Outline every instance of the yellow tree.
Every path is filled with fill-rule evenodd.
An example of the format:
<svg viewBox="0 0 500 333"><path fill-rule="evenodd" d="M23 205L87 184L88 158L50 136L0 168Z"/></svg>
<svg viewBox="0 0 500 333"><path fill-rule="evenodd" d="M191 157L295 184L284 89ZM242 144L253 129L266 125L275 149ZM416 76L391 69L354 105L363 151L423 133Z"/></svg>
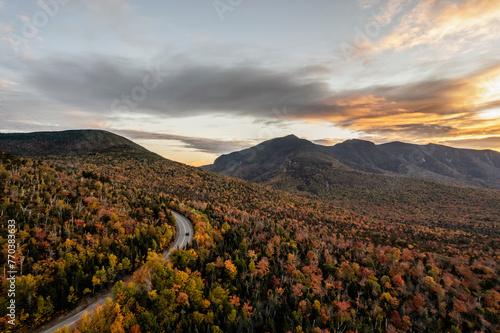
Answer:
<svg viewBox="0 0 500 333"><path fill-rule="evenodd" d="M230 259L227 259L224 264L229 274L230 278L234 280L237 274L237 269L235 265L234 265Z"/></svg>

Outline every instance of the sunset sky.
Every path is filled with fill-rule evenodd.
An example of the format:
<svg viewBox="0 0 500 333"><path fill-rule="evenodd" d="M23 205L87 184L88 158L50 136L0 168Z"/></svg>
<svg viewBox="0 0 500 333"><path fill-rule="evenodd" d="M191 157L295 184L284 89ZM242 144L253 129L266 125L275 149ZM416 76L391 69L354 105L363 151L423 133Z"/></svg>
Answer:
<svg viewBox="0 0 500 333"><path fill-rule="evenodd" d="M333 144L353 137L381 143L395 140L415 143L440 143L456 147L500 150L500 0L361 0L355 1L307 0L196 0L190 1L128 0L54 0L34 1L2 0L0 6L0 132L17 132L92 128L108 130L127 137L168 158L194 165L208 164L221 154L241 149L271 138L292 134L323 144Z"/></svg>

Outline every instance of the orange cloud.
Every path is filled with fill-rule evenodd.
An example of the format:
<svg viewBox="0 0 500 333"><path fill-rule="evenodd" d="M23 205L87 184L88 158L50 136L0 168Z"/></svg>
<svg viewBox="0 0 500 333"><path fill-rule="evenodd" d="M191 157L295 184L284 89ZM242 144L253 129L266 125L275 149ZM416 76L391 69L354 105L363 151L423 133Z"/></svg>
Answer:
<svg viewBox="0 0 500 333"><path fill-rule="evenodd" d="M309 119L329 121L346 128L361 132L380 141L409 140L416 142L441 142L453 140L477 140L487 137L495 137L500 136L500 117L494 115L500 115L500 65L496 65L460 78L422 82L399 86L376 87L362 91L351 91L342 96L333 96L324 101L324 108L304 115Z"/></svg>
<svg viewBox="0 0 500 333"><path fill-rule="evenodd" d="M468 139L448 140L441 143L449 145L460 148L481 149L485 149L485 147L495 150L500 151L500 136L494 136L490 137L485 137Z"/></svg>
<svg viewBox="0 0 500 333"><path fill-rule="evenodd" d="M456 51L461 50L464 46L477 45L500 37L500 0L468 0L460 1L426 0L420 2L408 13L402 16L399 22L390 34L380 40L372 46L372 51L381 52L388 50L400 51L422 45L430 45L437 46L442 50Z"/></svg>

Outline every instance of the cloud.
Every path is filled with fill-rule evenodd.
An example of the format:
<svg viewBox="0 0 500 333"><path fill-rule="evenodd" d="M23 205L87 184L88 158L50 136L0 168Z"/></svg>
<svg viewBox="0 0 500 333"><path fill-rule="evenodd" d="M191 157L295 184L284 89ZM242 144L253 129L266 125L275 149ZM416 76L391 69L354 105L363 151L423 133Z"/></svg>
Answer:
<svg viewBox="0 0 500 333"><path fill-rule="evenodd" d="M273 127L281 129L289 129L290 124L285 120L283 118L284 115L286 115L285 113L281 113L275 112L276 119L271 119L267 118L261 119L256 119L252 122L255 124L259 124L265 127Z"/></svg>
<svg viewBox="0 0 500 333"><path fill-rule="evenodd" d="M121 41L134 46L136 48L147 48L153 45L157 46L160 41L152 39L151 35L147 33L147 18L140 15L136 7L139 2L135 1L119 0L103 0L99 1L71 1L68 5L73 11L75 16L83 15L83 18L88 22L92 22L92 25L83 27L82 37L92 39L101 39L108 38L112 35Z"/></svg>
<svg viewBox="0 0 500 333"><path fill-rule="evenodd" d="M103 0L96 2L98 1L77 2L70 4L77 9L81 11L87 12L95 18L115 28L119 29L118 24L121 22L123 25L123 17L131 14L132 10L131 6L128 4L127 0Z"/></svg>
<svg viewBox="0 0 500 333"><path fill-rule="evenodd" d="M150 132L131 130L110 130L116 133L125 136L133 140L158 140L179 141L183 143L184 147L193 149L197 151L213 154L223 154L247 148L253 144L251 141L243 141L233 140L229 141L223 140L184 136L162 133Z"/></svg>
<svg viewBox="0 0 500 333"><path fill-rule="evenodd" d="M211 113L222 113L234 115L269 117L273 117L273 109L287 108L288 113L298 115L317 106L318 101L324 100L330 92L326 83L296 76L294 71L282 72L258 66L224 67L220 66L184 65L177 63L173 66L166 62L157 66L152 70L148 70L126 59L95 56L89 59L55 59L33 62L26 78L27 84L40 93L52 99L75 107L97 109L102 112L135 111L167 116L182 117ZM133 111L128 104L115 102L133 94L134 90L139 99L134 101ZM145 90L145 81L152 88ZM138 96L141 91L147 96Z"/></svg>
<svg viewBox="0 0 500 333"><path fill-rule="evenodd" d="M429 138L445 136L453 131L453 127L444 125L432 124L423 124L417 123L411 124L403 124L395 125L390 127L382 128L375 129L370 131L375 132L379 134L386 132L392 133L396 131L399 132L404 132L408 135L409 134L413 134L413 136L425 137Z"/></svg>
<svg viewBox="0 0 500 333"><path fill-rule="evenodd" d="M469 137L500 134L499 120L483 119L478 116L484 111L500 106L500 81L500 63L494 63L487 67L462 77L443 79L429 79L402 85L385 85L353 90L333 91L322 77L297 75L311 70L310 66L291 70L278 70L256 65L204 66L193 63L172 62L166 59L153 70L149 70L129 59L95 56L88 58L33 60L25 78L22 87L51 100L53 104L63 103L68 109L93 111L109 117L119 117L129 113L144 114L162 117L188 117L207 114L222 114L236 117L249 116L260 122L279 121L285 126L288 120L307 120L327 122L346 128L368 134L391 136L405 135L410 139L442 139L464 136ZM201 142L180 140L201 147ZM131 99L134 93L139 93L140 100ZM277 116L275 110L286 110ZM208 147L207 151L215 149L213 145ZM150 86L156 78L158 84ZM127 98L134 106L125 103Z"/></svg>
<svg viewBox="0 0 500 333"><path fill-rule="evenodd" d="M368 9L373 7L379 3L379 0L357 0L358 4L359 5L361 9Z"/></svg>
<svg viewBox="0 0 500 333"><path fill-rule="evenodd" d="M481 115L485 111L500 106L500 64L494 65L460 78L433 80L433 79L404 85L372 87L363 90L344 92L344 97L334 96L327 103L337 111L327 118L342 126L356 130L374 133L403 133L422 138L467 135L483 135L487 132L491 134L500 133L499 119L482 119Z"/></svg>
<svg viewBox="0 0 500 333"><path fill-rule="evenodd" d="M394 27L391 33L372 45L372 51L381 52L388 50L400 51L418 46L426 45L452 52L456 52L475 45L481 45L493 39L498 39L497 32L500 28L500 2L495 0L425 0L418 3L412 10L401 17L398 24Z"/></svg>
<svg viewBox="0 0 500 333"><path fill-rule="evenodd" d="M414 0L388 0L379 5L378 11L372 18L382 26L385 26L391 23L394 19L396 17L408 7Z"/></svg>
<svg viewBox="0 0 500 333"><path fill-rule="evenodd" d="M64 103L71 106L109 111L112 100L118 97L123 93L129 92L131 88L141 82L141 77L146 74L127 60L120 58L106 58L96 57L90 61L72 59L74 60L57 59L46 61L33 61L30 67L32 72L27 75L26 80L36 91L55 101Z"/></svg>
<svg viewBox="0 0 500 333"><path fill-rule="evenodd" d="M449 145L460 148L479 149L485 149L485 147L489 147L489 149L500 151L500 136L494 136L490 137L471 139L449 140L443 142L443 144Z"/></svg>
<svg viewBox="0 0 500 333"><path fill-rule="evenodd" d="M13 26L7 25L0 23L0 33L3 34L7 34L13 31L15 30L11 27ZM1 2L0 4L0 9L1 7Z"/></svg>

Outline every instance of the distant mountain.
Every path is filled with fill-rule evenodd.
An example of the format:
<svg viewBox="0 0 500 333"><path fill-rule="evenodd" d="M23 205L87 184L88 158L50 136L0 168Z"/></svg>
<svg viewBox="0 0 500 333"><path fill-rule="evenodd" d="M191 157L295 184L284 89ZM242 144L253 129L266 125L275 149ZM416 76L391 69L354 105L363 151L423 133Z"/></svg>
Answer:
<svg viewBox="0 0 500 333"><path fill-rule="evenodd" d="M290 169L296 163L316 169L321 168L341 168L345 166L329 153L326 147L318 145L304 139L300 139L294 135L290 135L285 137L269 140L251 148L221 156L215 160L214 164L202 167L207 170L225 174L242 179L261 183L269 181Z"/></svg>
<svg viewBox="0 0 500 333"><path fill-rule="evenodd" d="M50 132L12 133L0 134L0 151L8 152L18 156L29 157L34 157L55 155L55 156L78 155L90 155L98 153L108 153L110 152L139 157L159 158L159 156L151 152L139 145L125 138L107 131L99 130L66 130L68 131Z"/></svg>
<svg viewBox="0 0 500 333"><path fill-rule="evenodd" d="M407 167L406 163L401 159L393 155L382 150L373 143L368 141L353 139L355 140L349 140L331 147L328 147L328 151L334 156L340 160L346 165L356 170L379 173L383 173L387 171L392 172L399 173Z"/></svg>
<svg viewBox="0 0 500 333"><path fill-rule="evenodd" d="M290 136L270 140L248 149L221 156L211 165L202 168L255 182L271 184L284 189L297 189L317 193L328 191L331 186L348 183L368 186L393 181L386 176L403 176L418 179L435 181L452 184L500 189L500 153L489 150L480 151L454 148L434 144L423 146L396 142L380 145L361 140L349 140L330 147L318 145L290 134ZM367 177L372 180L366 182ZM367 173L372 174L369 178Z"/></svg>
<svg viewBox="0 0 500 333"><path fill-rule="evenodd" d="M475 186L484 187L500 188L500 153L492 150L482 150L460 149L434 144L430 144L423 146L397 142L379 145L380 149L388 153L403 159L412 165L420 169L433 173L437 178L442 177L445 182L452 182Z"/></svg>

